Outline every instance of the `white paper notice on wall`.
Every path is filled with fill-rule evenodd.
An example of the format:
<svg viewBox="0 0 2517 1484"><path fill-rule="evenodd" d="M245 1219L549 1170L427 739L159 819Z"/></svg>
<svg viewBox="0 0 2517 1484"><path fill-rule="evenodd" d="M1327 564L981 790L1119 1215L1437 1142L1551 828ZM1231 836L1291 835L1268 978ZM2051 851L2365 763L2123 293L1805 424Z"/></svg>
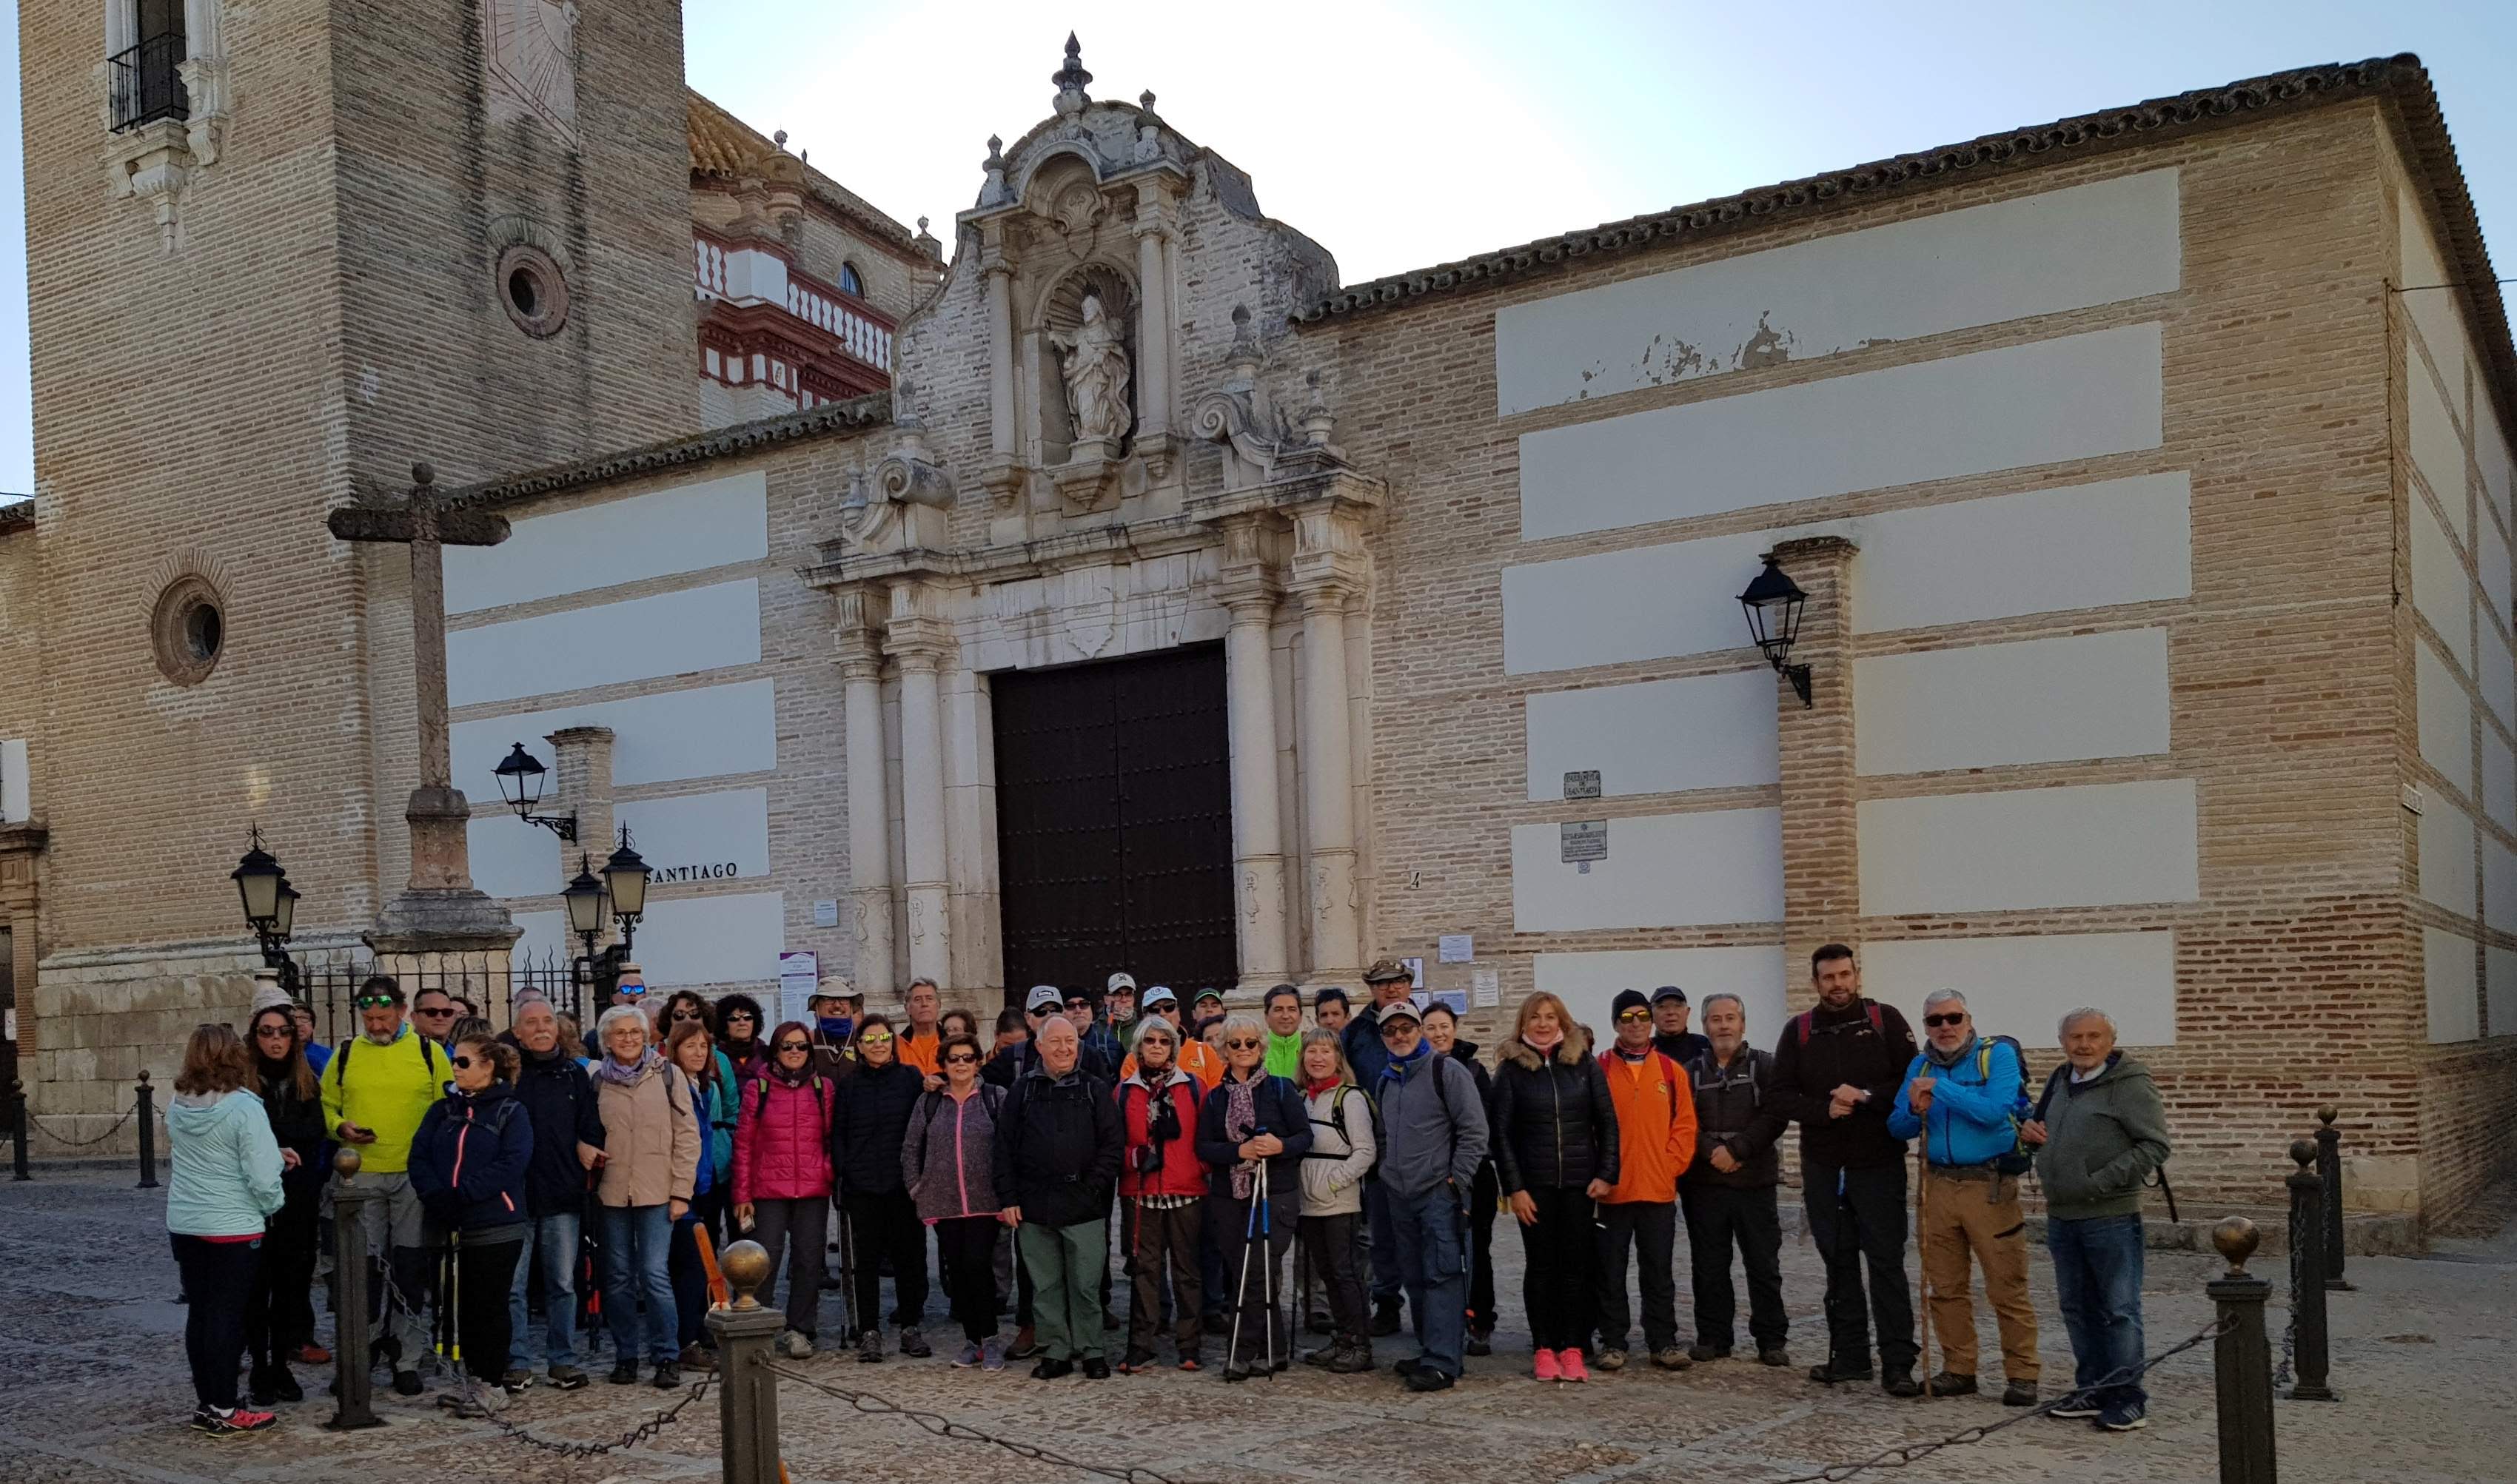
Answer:
<svg viewBox="0 0 2517 1484"><path fill-rule="evenodd" d="M1500 1005L1499 969L1477 968L1472 972L1472 1001L1476 1008L1492 1008Z"/></svg>
<svg viewBox="0 0 2517 1484"><path fill-rule="evenodd" d="M781 1021L800 1021L810 1024L809 1000L818 984L818 954L812 951L785 951L779 956Z"/></svg>
<svg viewBox="0 0 2517 1484"><path fill-rule="evenodd" d="M813 906L814 922L817 927L833 928L838 925L838 903L834 900L814 901Z"/></svg>
<svg viewBox="0 0 2517 1484"><path fill-rule="evenodd" d="M1565 863L1583 863L1607 860L1607 821L1568 821L1561 825L1561 861Z"/></svg>
<svg viewBox="0 0 2517 1484"><path fill-rule="evenodd" d="M1421 991L1425 988L1425 960L1419 956L1402 958L1398 960L1401 966L1407 969L1411 977L1412 990Z"/></svg>
<svg viewBox="0 0 2517 1484"><path fill-rule="evenodd" d="M1464 963L1473 960L1472 934L1444 934L1438 936L1438 961L1442 963Z"/></svg>

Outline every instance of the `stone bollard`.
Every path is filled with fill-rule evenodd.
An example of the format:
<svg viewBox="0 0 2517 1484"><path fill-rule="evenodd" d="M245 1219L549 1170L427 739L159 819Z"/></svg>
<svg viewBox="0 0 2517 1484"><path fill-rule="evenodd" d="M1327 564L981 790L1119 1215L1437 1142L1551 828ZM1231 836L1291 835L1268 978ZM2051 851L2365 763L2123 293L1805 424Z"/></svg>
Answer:
<svg viewBox="0 0 2517 1484"><path fill-rule="evenodd" d="M154 1090L150 1082L150 1075L145 1068L138 1075L136 1118L138 1126L138 1142L140 1176L137 1188L151 1189L158 1186L155 1170L154 1134Z"/></svg>
<svg viewBox="0 0 2517 1484"><path fill-rule="evenodd" d="M2285 1179L2290 1195L2289 1232L2294 1338L2292 1400L2329 1401L2338 1399L2328 1384L2328 1342L2325 1303L2324 1242L2325 1218L2322 1180L2313 1168L2318 1149L2313 1141L2302 1139L2290 1145L2290 1156L2299 1168Z"/></svg>
<svg viewBox="0 0 2517 1484"><path fill-rule="evenodd" d="M2314 1134L2318 1147L2318 1171L2323 1182L2325 1217L2325 1288L2330 1291L2351 1292L2354 1287L2344 1280L2345 1248L2342 1166L2338 1148L2340 1135L2335 1126L2339 1109L2327 1104L2317 1112L2322 1125Z"/></svg>
<svg viewBox="0 0 2517 1484"><path fill-rule="evenodd" d="M334 1306L335 1414L323 1425L326 1430L347 1431L387 1425L372 1410L369 1304L371 1275L363 1213L364 1205L377 1198L376 1188L357 1181L362 1163L358 1149L345 1146L336 1151L334 1263L337 1295Z"/></svg>
<svg viewBox="0 0 2517 1484"><path fill-rule="evenodd" d="M719 1263L733 1295L730 1305L708 1311L704 1323L717 1348L721 1426L721 1462L724 1484L781 1484L777 1378L768 1371L772 1344L785 1326L781 1311L760 1305L754 1294L771 1277L769 1254L760 1244L745 1239L725 1249Z"/></svg>
<svg viewBox="0 0 2517 1484"><path fill-rule="evenodd" d="M2221 1484L2278 1484L2270 1358L2264 1319L2270 1283L2247 1275L2244 1265L2259 1245L2260 1236L2249 1220L2232 1215L2213 1228L2213 1244L2230 1264L2227 1273L2206 1286L2224 1329L2214 1341Z"/></svg>
<svg viewBox="0 0 2517 1484"><path fill-rule="evenodd" d="M12 1121L13 1164L13 1181L27 1181L31 1179L29 1164L29 1113L22 1080L12 1079L9 1091L9 1107Z"/></svg>

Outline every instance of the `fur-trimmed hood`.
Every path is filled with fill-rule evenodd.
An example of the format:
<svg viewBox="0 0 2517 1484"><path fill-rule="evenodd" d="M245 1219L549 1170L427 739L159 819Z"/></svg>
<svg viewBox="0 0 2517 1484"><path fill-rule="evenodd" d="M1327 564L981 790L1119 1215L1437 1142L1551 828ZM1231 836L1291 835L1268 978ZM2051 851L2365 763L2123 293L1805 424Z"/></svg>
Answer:
<svg viewBox="0 0 2517 1484"><path fill-rule="evenodd" d="M1567 1067L1578 1066L1592 1054L1594 1037L1588 1027L1575 1022L1556 1048L1553 1059ZM1497 1049L1498 1063L1511 1062L1530 1071L1539 1070L1542 1060L1540 1053L1526 1043L1515 1034L1503 1039Z"/></svg>

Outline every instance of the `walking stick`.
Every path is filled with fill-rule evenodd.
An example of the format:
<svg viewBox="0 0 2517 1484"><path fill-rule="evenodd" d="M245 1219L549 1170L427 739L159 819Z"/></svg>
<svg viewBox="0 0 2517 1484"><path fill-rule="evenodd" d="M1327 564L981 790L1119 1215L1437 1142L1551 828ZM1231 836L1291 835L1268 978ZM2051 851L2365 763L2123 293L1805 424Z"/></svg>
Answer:
<svg viewBox="0 0 2517 1484"><path fill-rule="evenodd" d="M838 1206L841 1283L844 1310L851 1344L862 1342L854 1297L852 1226L844 1206Z"/></svg>
<svg viewBox="0 0 2517 1484"><path fill-rule="evenodd" d="M1235 1290L1233 1322L1227 1349L1226 1366L1227 1374L1240 1355L1239 1338L1246 1303L1247 1281L1252 1242L1257 1233L1259 1209L1262 1203L1255 1197L1258 1187L1254 1185L1254 1198L1246 1214L1244 1258Z"/></svg>
<svg viewBox="0 0 2517 1484"><path fill-rule="evenodd" d="M1916 1150L1917 1173L1916 1229L1918 1302L1920 1313L1920 1344L1918 1356L1923 1375L1922 1378L1923 1394L1927 1401L1933 1396L1930 1367L1932 1336L1931 1291L1927 1252L1925 1249L1929 1184L1927 1151L1929 1139L1927 1119L1923 1137L1918 1141Z"/></svg>
<svg viewBox="0 0 2517 1484"><path fill-rule="evenodd" d="M1271 1380L1276 1372L1276 1342L1275 1328L1278 1318L1276 1295L1273 1284L1274 1266L1272 1256L1272 1210L1268 1196L1268 1164L1263 1160L1258 1164L1257 1186L1260 1208L1260 1241L1265 1251L1262 1256L1262 1287L1268 1309L1266 1321L1267 1376Z"/></svg>

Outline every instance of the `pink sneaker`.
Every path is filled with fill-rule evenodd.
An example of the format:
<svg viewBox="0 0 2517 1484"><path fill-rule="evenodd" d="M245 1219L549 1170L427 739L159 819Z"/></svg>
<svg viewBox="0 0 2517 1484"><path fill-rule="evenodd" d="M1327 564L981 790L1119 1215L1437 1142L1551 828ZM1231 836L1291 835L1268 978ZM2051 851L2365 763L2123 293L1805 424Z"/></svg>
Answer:
<svg viewBox="0 0 2517 1484"><path fill-rule="evenodd" d="M1561 1380L1562 1377L1556 1352L1541 1348L1536 1350L1534 1360L1534 1378L1542 1381Z"/></svg>
<svg viewBox="0 0 2517 1484"><path fill-rule="evenodd" d="M1581 1347L1567 1347L1558 1352L1558 1368L1561 1379L1571 1382L1585 1382L1589 1378Z"/></svg>

